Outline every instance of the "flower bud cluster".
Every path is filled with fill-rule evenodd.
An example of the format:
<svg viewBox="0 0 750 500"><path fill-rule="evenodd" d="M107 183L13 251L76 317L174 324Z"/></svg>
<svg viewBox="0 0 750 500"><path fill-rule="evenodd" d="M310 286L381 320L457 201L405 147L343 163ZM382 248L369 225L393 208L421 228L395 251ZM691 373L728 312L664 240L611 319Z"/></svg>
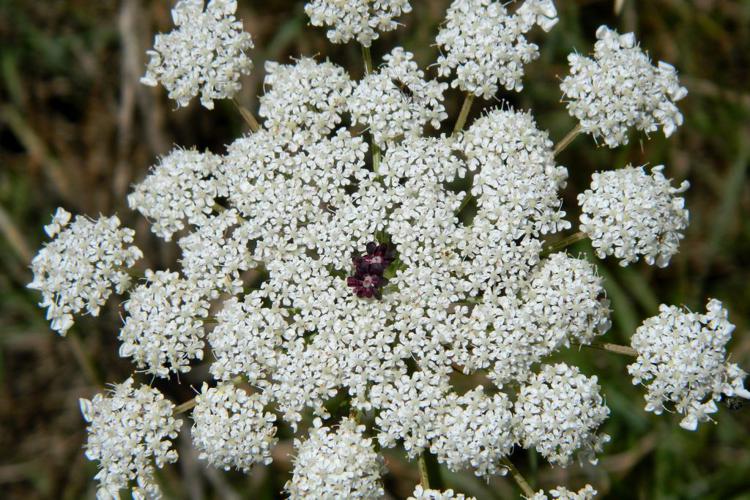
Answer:
<svg viewBox="0 0 750 500"><path fill-rule="evenodd" d="M387 280L384 276L385 269L394 261L395 253L392 247L387 244L377 244L377 242L369 242L366 247L366 255L355 254L352 259L355 273L347 278L347 285L352 288L357 297L372 298L382 299L382 287L387 284Z"/></svg>
<svg viewBox="0 0 750 500"><path fill-rule="evenodd" d="M313 58L303 57L291 65L283 65L270 61L265 64L266 76L264 80L265 92L260 98L259 115L264 118L264 127L274 135L286 137L292 147L297 144L305 144L329 135L341 121L341 115L346 111L353 85L345 69L330 62L317 63Z"/></svg>
<svg viewBox="0 0 750 500"><path fill-rule="evenodd" d="M52 240L41 249L31 262L33 281L26 286L42 292L42 300L39 305L47 308L47 318L51 323L51 328L63 336L74 324L73 315L83 311L96 317L113 290L121 294L130 286L131 280L128 271L143 254L137 247L130 245L133 241L134 231L127 228L121 228L119 219L115 216L93 220L77 215L71 223L71 214L62 208L58 208L51 223L45 227L45 231Z"/></svg>
<svg viewBox="0 0 750 500"><path fill-rule="evenodd" d="M312 0L305 5L305 11L310 18L310 23L315 26L328 26L327 36L332 43L346 43L353 39L368 48L379 36L379 31L384 32L391 31L397 28L398 24L395 19L403 13L410 13L412 8L408 0Z"/></svg>
<svg viewBox="0 0 750 500"><path fill-rule="evenodd" d="M570 73L560 84L569 113L578 119L583 131L592 135L596 139L602 139L607 146L614 147L628 143L628 128L633 127L648 134L661 128L667 138L683 123L683 117L675 103L687 95L687 90L679 84L676 69L671 65L660 61L655 68L650 59L638 46L633 33L620 34L604 25L596 31L597 40L592 59L575 53L569 55Z"/></svg>
<svg viewBox="0 0 750 500"><path fill-rule="evenodd" d="M176 272L147 270L145 277L146 282L132 289L129 300L123 305L127 315L119 336L121 343L119 354L123 357L132 357L137 367L152 375L166 378L172 373L184 373L190 370L190 362L195 359L199 360L203 358L204 340L203 320L208 314L209 305L203 291L197 287L193 281L184 279Z"/></svg>
<svg viewBox="0 0 750 500"><path fill-rule="evenodd" d="M384 493L380 475L384 470L383 459L372 449L372 440L364 436L365 426L359 425L352 419L344 418L334 432L323 426L321 419L315 419L307 441L294 440L297 450L292 479L287 483L285 488L292 499L311 498L357 498L361 499L380 498Z"/></svg>
<svg viewBox="0 0 750 500"><path fill-rule="evenodd" d="M437 61L439 76L449 77L455 70L456 76L450 86L489 100L502 87L515 92L523 89L522 81L524 66L539 57L538 46L527 41L524 35L537 24L548 32L557 21L557 13L552 0L527 0L511 15L502 2L491 0L454 0L448 10L445 23L438 33L436 41L442 52Z"/></svg>
<svg viewBox="0 0 750 500"><path fill-rule="evenodd" d="M477 476L505 475L506 471L499 461L510 454L516 442L516 438L513 423L512 404L505 393L499 393L489 397L483 393L482 385L458 397L450 397L445 405L448 409L436 425L437 431L431 442L430 451L437 456L438 461L454 472L472 468Z"/></svg>
<svg viewBox="0 0 750 500"><path fill-rule="evenodd" d="M508 109L493 109L475 121L463 135L462 140L463 152L466 156L469 169L476 172L471 192L477 201L479 219L493 224L503 233L515 240L531 235L535 236L550 234L569 228L570 223L564 219L566 213L561 209L560 190L565 187L568 174L566 168L555 163L548 132L539 130L531 113ZM478 234L473 234L466 239L471 241L482 237Z"/></svg>
<svg viewBox="0 0 750 500"><path fill-rule="evenodd" d="M355 88L349 101L349 109L354 125L360 123L368 126L375 143L383 147L405 136L420 136L425 125L429 123L436 129L440 127L440 122L447 117L443 104L443 94L449 85L435 81L425 81L423 72L413 60L413 54L398 46L384 57L385 63L378 72L365 76Z"/></svg>
<svg viewBox="0 0 750 500"><path fill-rule="evenodd" d="M177 462L178 452L170 447L183 421L173 418L174 405L157 390L147 386L134 387L133 379L129 378L125 382L115 385L109 395L97 394L92 400L80 399L80 407L84 418L88 423L88 439L85 446L87 459L99 461L99 471L95 477L99 482L97 498L119 498L119 490L132 486L133 498L159 498L162 493L154 476L155 467L162 468L164 464Z"/></svg>
<svg viewBox="0 0 750 500"><path fill-rule="evenodd" d="M682 308L660 305L659 315L646 319L631 338L631 344L638 354L636 361L628 366L628 371L633 378L633 383L647 386L645 410L659 415L666 409L672 408L683 417L679 425L688 430L695 430L699 422L710 421L710 415L718 410L716 403L724 396L738 396L750 400L750 392L743 387L746 373L735 364L726 362L726 345L730 340L735 327L728 319L728 313L719 300L710 299L706 306L706 313L694 313Z"/></svg>
<svg viewBox="0 0 750 500"><path fill-rule="evenodd" d="M673 255L677 253L684 230L688 227L689 213L684 207L684 198L676 196L688 190L689 184L686 180L676 189L663 174L663 166L653 167L650 174L642 167L627 167L620 169L592 174L591 188L578 195L578 201L581 207L580 230L588 235L597 254L601 258L612 255L619 259L622 266L626 266L642 257L648 264L666 267Z"/></svg>
<svg viewBox="0 0 750 500"><path fill-rule="evenodd" d="M287 310L281 307L269 308L262 307L263 300L268 296L262 291L254 291L244 296L244 300L233 297L224 302L223 306L217 315L217 324L207 337L215 359L211 366L211 373L216 379L226 381L237 375L242 375L252 384L256 384L276 368L284 334L288 326L286 319L288 315Z"/></svg>
<svg viewBox="0 0 750 500"><path fill-rule="evenodd" d="M426 489L419 483L412 494L407 500L477 500L473 497L466 497L464 494L456 493L451 489L442 491L433 489Z"/></svg>
<svg viewBox="0 0 750 500"><path fill-rule="evenodd" d="M470 328L475 331L490 330L483 338L474 337L469 366L472 367L471 358L484 359L486 366L490 368L489 376L495 384L502 385L509 382L527 380L532 374L531 367L545 356L573 343L588 344L597 336L605 333L609 328L609 303L605 296L602 280L596 273L595 267L587 261L571 257L564 253L555 253L538 265L519 293L518 298L505 296L487 300L473 310Z"/></svg>
<svg viewBox="0 0 750 500"><path fill-rule="evenodd" d="M272 461L271 450L276 443L275 414L263 411L268 401L262 394L249 394L230 383L225 383L211 389L204 383L201 393L196 398L196 405L192 415L194 424L191 430L193 443L199 454L199 458L207 460L210 464L227 470L234 468L246 472L255 464L269 465Z"/></svg>
<svg viewBox="0 0 750 500"><path fill-rule="evenodd" d="M145 179L135 186L133 191L127 198L130 208L139 211L152 222L151 229L156 235L170 241L173 234L185 228L185 219L190 224L198 226L206 222L213 209L216 198L224 193L220 191L215 177L220 164L220 157L209 152L201 153L193 149L187 150L176 148L160 160Z"/></svg>
<svg viewBox="0 0 750 500"><path fill-rule="evenodd" d="M562 363L546 366L537 374L533 376L527 385L523 386L515 403L515 413L519 423L520 440L525 448L534 448L552 464L567 465L576 451L594 464L598 461L593 453L601 451L602 445L610 440L608 434L597 434L596 430L609 415L609 411L600 394L596 376L588 377L580 373L579 369Z"/></svg>
<svg viewBox="0 0 750 500"><path fill-rule="evenodd" d="M249 248L250 243L257 235L252 224L246 223L235 209L230 209L208 219L192 233L180 239L178 243L182 253L181 263L185 276L194 283L198 288L215 296L217 291L226 291L234 294L241 292L243 283L239 274L258 265Z"/></svg>
<svg viewBox="0 0 750 500"><path fill-rule="evenodd" d="M577 492L569 490L564 487L559 487L549 490L549 496L542 490L539 491L533 496L528 499L529 500L592 500L596 497L597 492L591 485L587 484Z"/></svg>
<svg viewBox="0 0 750 500"><path fill-rule="evenodd" d="M192 98L200 94L201 105L213 110L215 99L231 98L239 91L241 75L249 74L253 66L246 52L253 47L251 36L243 31L242 23L234 17L237 6L237 0L211 0L205 5L203 0L179 0L172 10L173 21L177 28L169 33L156 35L153 50L147 51L150 58L146 74L140 79L144 85L155 86L160 83L167 89L170 98L175 100L179 106L187 106Z"/></svg>

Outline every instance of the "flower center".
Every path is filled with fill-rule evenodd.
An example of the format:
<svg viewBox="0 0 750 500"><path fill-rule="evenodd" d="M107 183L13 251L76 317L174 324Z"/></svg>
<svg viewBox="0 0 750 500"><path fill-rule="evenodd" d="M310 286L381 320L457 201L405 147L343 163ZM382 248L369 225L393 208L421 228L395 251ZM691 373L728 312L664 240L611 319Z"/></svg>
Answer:
<svg viewBox="0 0 750 500"><path fill-rule="evenodd" d="M384 276L384 272L388 266L395 258L395 250L387 244L379 244L376 242L371 242L366 245L366 254L353 253L352 260L355 273L347 278L347 285L351 287L356 296L362 298L382 298L382 288L387 284L387 280Z"/></svg>

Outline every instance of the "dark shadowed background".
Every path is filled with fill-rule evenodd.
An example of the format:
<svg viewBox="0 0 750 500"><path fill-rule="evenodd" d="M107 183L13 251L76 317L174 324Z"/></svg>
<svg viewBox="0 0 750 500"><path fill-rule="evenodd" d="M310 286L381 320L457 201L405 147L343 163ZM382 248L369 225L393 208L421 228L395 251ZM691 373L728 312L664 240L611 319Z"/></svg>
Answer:
<svg viewBox="0 0 750 500"><path fill-rule="evenodd" d="M117 357L116 333L121 322L118 301L111 299L99 318L80 318L66 340L49 330L35 292L27 290L30 259L45 239L42 229L57 206L92 216L115 213L138 232L137 242L146 255L138 267L175 268L176 244L161 244L149 231L145 219L128 209L124 199L131 185L174 144L223 151L246 127L231 102L217 102L216 111L204 110L195 99L190 107L177 110L162 88L148 88L138 83L154 33L171 30L170 2L139 0L0 0L0 498L77 498L93 495L96 466L83 457L84 425L78 409L77 398L93 396L101 382L120 382L130 374L131 364ZM643 318L654 315L660 302L702 309L708 296L723 300L737 329L731 345L732 359L750 371L750 290L750 184L747 179L750 162L750 1L717 0L624 0L621 12L615 14L613 0L557 0L561 21L548 35L532 34L541 44L541 57L527 68L523 94L500 93L497 103L482 101L474 105L472 116L501 101L533 111L540 125L558 140L575 124L560 102L559 80L567 73L566 56L572 50L589 53L600 23L635 33L651 57L675 64L690 95L679 103L686 122L672 138L631 136L631 145L613 150L597 147L589 137L581 136L558 158L572 173L564 204L571 217L577 217L575 195L587 187L591 172L632 164L666 165L667 176L692 183L686 197L692 223L670 268L661 270L641 264L622 269L613 261L598 262L612 303L614 326L605 339L624 344ZM734 412L722 407L716 417L718 424L703 424L694 434L678 428L678 416L645 414L641 390L631 385L625 370L626 360L608 352L563 352L559 357L575 361L585 373L598 375L613 414L604 429L613 437L598 467L551 468L534 454L518 451L512 458L536 488L592 483L604 498L750 498L750 406ZM238 15L255 40L255 71L245 79L240 101L255 111L264 73L263 60L287 61L298 55L326 57L347 67L356 79L362 72L359 46L328 44L323 29L308 26L302 2L241 0ZM187 431L178 444L181 461L159 473L167 495L179 498L273 498L290 475L291 431L282 428L274 462L245 476L206 468L191 450ZM413 0L414 12L401 18L405 27L374 42L375 61L397 43L414 52L423 68L436 60L434 37L449 0ZM470 474L445 474L446 483L455 489L482 498L515 498L518 492L508 478L493 478L488 484ZM386 490L395 497L408 495L419 476L398 450L387 454ZM186 401L207 372L203 365L183 378L183 384L156 382L172 401ZM448 131L462 101L458 91L447 91ZM579 243L574 253L591 251L587 243Z"/></svg>

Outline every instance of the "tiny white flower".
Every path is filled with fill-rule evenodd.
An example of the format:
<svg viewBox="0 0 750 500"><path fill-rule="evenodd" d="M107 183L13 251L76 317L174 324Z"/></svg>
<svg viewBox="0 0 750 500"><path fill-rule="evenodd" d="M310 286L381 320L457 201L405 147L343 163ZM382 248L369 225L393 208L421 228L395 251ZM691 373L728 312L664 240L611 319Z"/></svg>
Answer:
<svg viewBox="0 0 750 500"><path fill-rule="evenodd" d="M52 221L49 225L45 225L44 228L45 233L47 233L48 237L53 238L68 224L71 218L71 214L62 207L58 207L53 217Z"/></svg>

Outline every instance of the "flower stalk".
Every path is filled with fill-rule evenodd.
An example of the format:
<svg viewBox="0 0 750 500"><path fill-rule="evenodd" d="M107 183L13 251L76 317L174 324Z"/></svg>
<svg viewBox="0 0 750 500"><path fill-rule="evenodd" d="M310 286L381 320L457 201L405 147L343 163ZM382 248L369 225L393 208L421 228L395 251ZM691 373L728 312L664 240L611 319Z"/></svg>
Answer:
<svg viewBox="0 0 750 500"><path fill-rule="evenodd" d="M557 156L582 132L582 128L580 124L577 124L574 128L567 133L566 136L557 143L554 148L553 155Z"/></svg>
<svg viewBox="0 0 750 500"><path fill-rule="evenodd" d="M419 455L418 464L420 476L420 483L424 489L443 489L443 483L438 463L434 455L430 454L429 450L425 450Z"/></svg>
<svg viewBox="0 0 750 500"><path fill-rule="evenodd" d="M515 481L526 497L531 497L534 495L534 491L526 480L520 472L508 458L503 458L501 462L508 470Z"/></svg>
<svg viewBox="0 0 750 500"><path fill-rule="evenodd" d="M369 46L361 45L362 49L362 54L364 65L365 75L370 75L373 71L373 66L371 52ZM373 171L377 174L379 169L381 154L380 147L375 143L374 138L371 133L372 158Z"/></svg>
<svg viewBox="0 0 750 500"><path fill-rule="evenodd" d="M591 344L587 345L588 347L611 352L623 355L634 357L638 357L638 352L630 346L621 345L612 343L600 342L592 342Z"/></svg>
<svg viewBox="0 0 750 500"><path fill-rule="evenodd" d="M545 257L559 251L564 249L573 244L583 240L589 237L584 233L580 231L551 244L547 245L542 252L542 256Z"/></svg>
<svg viewBox="0 0 750 500"><path fill-rule="evenodd" d="M261 128L257 120L253 114L249 110L239 103L236 98L232 98L232 102L233 102L243 118L250 128L253 133L257 132Z"/></svg>
<svg viewBox="0 0 750 500"><path fill-rule="evenodd" d="M465 97L458 117L454 127L453 134L454 137L463 130L474 100L474 93L468 92Z"/></svg>

